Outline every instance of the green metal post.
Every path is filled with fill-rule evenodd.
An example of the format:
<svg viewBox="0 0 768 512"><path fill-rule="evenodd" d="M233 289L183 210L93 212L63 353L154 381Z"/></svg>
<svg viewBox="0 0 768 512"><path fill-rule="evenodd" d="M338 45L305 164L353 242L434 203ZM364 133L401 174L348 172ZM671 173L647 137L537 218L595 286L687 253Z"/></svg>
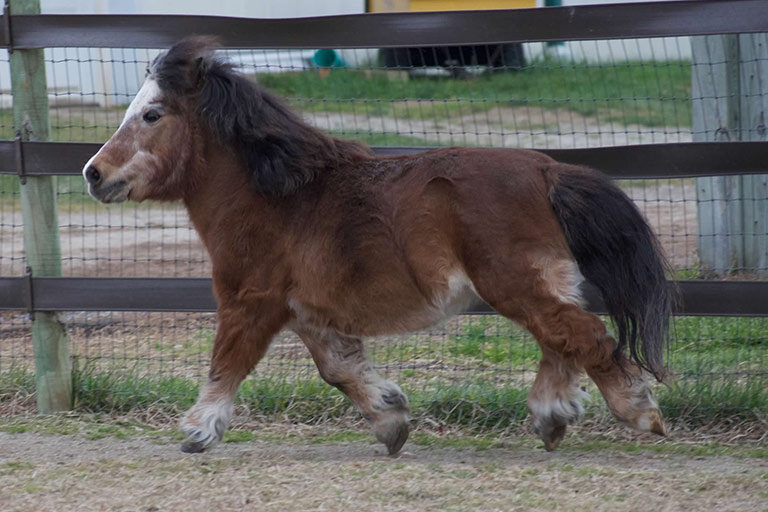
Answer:
<svg viewBox="0 0 768 512"><path fill-rule="evenodd" d="M21 200L24 225L24 244L27 264L33 276L61 276L61 256L56 199L56 176L29 176L21 187ZM35 363L38 412L42 414L71 409L72 405L72 368L67 337L64 328L53 312L37 312L32 322L32 333ZM44 56L42 49L12 51L10 56L14 126L22 141L44 141L49 139L50 125ZM15 14L40 14L40 0L10 0L10 13Z"/></svg>
<svg viewBox="0 0 768 512"><path fill-rule="evenodd" d="M547 53L557 56L566 56L567 50L565 46L565 42L561 41L551 41L546 43ZM544 0L544 7L558 7L562 6L562 0Z"/></svg>

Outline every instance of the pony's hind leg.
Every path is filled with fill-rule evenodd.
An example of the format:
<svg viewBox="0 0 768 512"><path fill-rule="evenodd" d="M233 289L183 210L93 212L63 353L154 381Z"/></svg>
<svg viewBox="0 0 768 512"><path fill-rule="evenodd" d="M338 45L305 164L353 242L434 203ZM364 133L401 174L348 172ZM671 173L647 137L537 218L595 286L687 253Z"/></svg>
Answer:
<svg viewBox="0 0 768 512"><path fill-rule="evenodd" d="M280 314L278 310L271 311L267 308L257 308L260 314L256 314L253 308L245 307L220 307L218 313L218 326L214 342L211 366L208 380L201 390L196 404L186 412L180 423L180 431L187 436L180 449L188 453L197 453L212 447L221 440L233 414L233 403L234 397L241 383L264 355L273 336L282 326L287 316Z"/></svg>
<svg viewBox="0 0 768 512"><path fill-rule="evenodd" d="M558 354L566 361L578 368L583 368L597 385L613 415L620 421L637 430L665 435L664 425L658 406L644 377L637 367L624 357L618 361L614 356L616 342L608 333L602 321L596 316L573 304L558 304L553 300L548 307L542 306L524 322L542 346Z"/></svg>
<svg viewBox="0 0 768 512"><path fill-rule="evenodd" d="M579 378L583 372L571 361L567 361L563 357L546 346L541 344L542 356L535 380L527 401L528 406L531 416L533 428L542 439L548 452L554 450L565 436L567 426L578 421L583 413L582 401L587 394L579 387Z"/></svg>
<svg viewBox="0 0 768 512"><path fill-rule="evenodd" d="M543 358L528 403L535 427L548 449L554 449L565 434L566 426L576 420L581 412L580 400L583 394L577 385L580 372L585 370L598 386L610 410L617 419L637 430L665 434L661 415L649 387L638 368L625 358L618 360L614 357L616 342L608 333L602 321L595 315L584 310L581 304L579 285L582 279L574 263L567 259L542 258L537 265L518 268L514 279L501 279L483 275L475 276L473 281L478 292L496 311L526 327L536 338L543 352Z"/></svg>
<svg viewBox="0 0 768 512"><path fill-rule="evenodd" d="M397 384L383 378L377 373L365 352L362 341L357 338L344 336L329 330L319 332L311 328L297 328L296 332L307 346L323 379L347 395L357 407L371 426L376 438L386 446L390 455L398 453L409 436L408 419L409 407L408 400Z"/></svg>

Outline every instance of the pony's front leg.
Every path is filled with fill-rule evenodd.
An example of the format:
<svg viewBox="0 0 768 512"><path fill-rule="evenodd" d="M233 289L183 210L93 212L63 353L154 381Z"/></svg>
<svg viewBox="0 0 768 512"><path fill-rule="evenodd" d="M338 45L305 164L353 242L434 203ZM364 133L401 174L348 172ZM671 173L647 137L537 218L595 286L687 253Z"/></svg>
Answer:
<svg viewBox="0 0 768 512"><path fill-rule="evenodd" d="M324 380L347 395L357 407L371 426L376 438L386 446L390 455L398 453L409 436L408 420L409 406L407 398L397 384L383 378L377 373L365 352L362 341L358 338L347 337L330 330L316 331L310 328L297 328L296 332L307 346Z"/></svg>
<svg viewBox="0 0 768 512"><path fill-rule="evenodd" d="M213 349L211 366L207 383L202 387L196 404L185 414L180 423L180 431L188 437L181 445L182 452L193 453L201 452L213 446L221 440L233 414L233 401L240 384L264 355L273 337L284 324L288 314L278 306L263 304L240 304L220 306L218 312L218 324Z"/></svg>

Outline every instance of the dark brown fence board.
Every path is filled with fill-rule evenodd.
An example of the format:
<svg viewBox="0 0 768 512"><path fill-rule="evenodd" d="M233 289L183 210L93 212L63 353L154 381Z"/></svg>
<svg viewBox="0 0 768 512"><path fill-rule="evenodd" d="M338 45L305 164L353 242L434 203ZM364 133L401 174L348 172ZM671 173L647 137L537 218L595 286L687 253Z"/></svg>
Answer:
<svg viewBox="0 0 768 512"><path fill-rule="evenodd" d="M561 149L537 149L561 162L588 166L599 170L615 178L626 179L677 178L768 173L768 142L693 142L689 143L669 143L589 148ZM377 154L391 156L419 153L434 148L426 147L378 147L374 149Z"/></svg>
<svg viewBox="0 0 768 512"><path fill-rule="evenodd" d="M64 47L106 47L165 48L188 34L216 34L228 48L346 48L488 44L508 42L578 40L763 32L768 31L768 4L765 0L697 1L639 3L489 11L386 13L281 19L254 19L211 16L154 15L13 15L10 20L13 47L20 48Z"/></svg>
<svg viewBox="0 0 768 512"><path fill-rule="evenodd" d="M211 280L202 278L33 278L34 311L156 311L179 312L211 312L216 310L216 302L213 296ZM679 285L683 301L675 313L679 315L768 316L768 281L747 282L743 281L680 281ZM0 310L27 310L25 278L0 278ZM605 309L594 287L587 285L584 290L590 311L605 313ZM468 309L466 313L481 314L494 313L486 304L479 304Z"/></svg>
<svg viewBox="0 0 768 512"><path fill-rule="evenodd" d="M615 178L671 178L694 177L736 174L768 174L768 142L696 142L569 149L549 149L539 150L562 162L589 166L598 169ZM58 174L63 175L79 175L85 162L102 146L98 143L22 142L26 175ZM14 141L0 141L0 174L17 174ZM386 156L412 154L435 148L421 147L375 147L375 153Z"/></svg>
<svg viewBox="0 0 768 512"><path fill-rule="evenodd" d="M34 309L44 311L216 311L216 302L213 296L211 280L203 278L41 278L33 278Z"/></svg>
<svg viewBox="0 0 768 512"><path fill-rule="evenodd" d="M23 311L27 309L27 282L26 278L20 277L8 277L4 278L0 278L0 310Z"/></svg>

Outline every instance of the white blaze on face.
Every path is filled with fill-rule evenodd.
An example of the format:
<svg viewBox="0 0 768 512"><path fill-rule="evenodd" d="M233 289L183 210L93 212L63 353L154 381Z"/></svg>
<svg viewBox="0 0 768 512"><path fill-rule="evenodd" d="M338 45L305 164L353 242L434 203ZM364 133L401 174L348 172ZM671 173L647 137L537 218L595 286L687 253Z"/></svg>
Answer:
<svg viewBox="0 0 768 512"><path fill-rule="evenodd" d="M159 100L161 91L156 81L148 77L134 99L129 106L125 114L121 127L129 120L136 116L141 116L143 112L149 104Z"/></svg>
<svg viewBox="0 0 768 512"><path fill-rule="evenodd" d="M102 146L97 153L93 155L85 165L82 172L84 177L86 171L93 161L109 143L125 124L137 116L140 117L148 105L160 99L161 93L160 88L155 80L151 78L147 78L139 91L129 106L125 114L124 118L115 134Z"/></svg>

